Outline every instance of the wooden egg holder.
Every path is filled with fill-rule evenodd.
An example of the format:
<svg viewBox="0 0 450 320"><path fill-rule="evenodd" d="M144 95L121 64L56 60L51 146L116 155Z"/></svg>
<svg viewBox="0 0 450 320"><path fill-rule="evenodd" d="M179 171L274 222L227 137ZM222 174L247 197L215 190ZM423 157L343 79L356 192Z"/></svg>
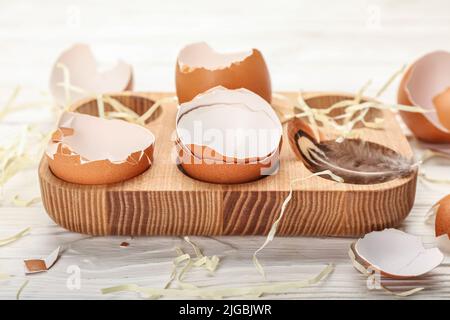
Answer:
<svg viewBox="0 0 450 320"><path fill-rule="evenodd" d="M92 235L131 235L135 236L164 235L262 235L267 233L280 212L281 206L289 191L291 179L303 177L311 174L295 156L290 148L285 129L279 172L254 182L236 185L220 185L201 182L188 177L178 168L173 159L173 134L175 127L176 103L163 105L150 120L148 126L156 137L154 162L151 168L139 176L121 183L110 185L87 186L68 183L54 176L50 170L45 155L40 163L39 176L43 203L49 215L56 223L69 230ZM414 202L417 174L372 185L362 185L338 183L321 177L314 177L295 185L293 195L278 229L278 235L289 236L358 236L374 230L398 226L409 213ZM362 128L360 138L386 146L406 156L412 156L412 151L393 114L387 111L379 111L383 118L385 130ZM143 94L129 93L114 97L141 115L154 101L174 94L166 93ZM310 93L305 96L312 107L327 106L344 98L339 94ZM72 109L97 116L96 100L86 103L80 103ZM294 98L295 93L283 93Z"/></svg>

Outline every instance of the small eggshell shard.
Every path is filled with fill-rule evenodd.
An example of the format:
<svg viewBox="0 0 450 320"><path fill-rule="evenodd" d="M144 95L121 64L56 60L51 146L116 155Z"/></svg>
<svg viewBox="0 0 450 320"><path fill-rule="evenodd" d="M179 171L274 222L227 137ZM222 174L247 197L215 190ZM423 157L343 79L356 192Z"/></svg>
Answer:
<svg viewBox="0 0 450 320"><path fill-rule="evenodd" d="M386 277L395 278L412 278L417 277L429 272L441 264L444 258L442 252L437 248L432 248L428 249L424 248L421 238L396 229L386 229L382 231L375 231L367 234L362 238L357 241L354 247L355 254L369 267L378 271Z"/></svg>
<svg viewBox="0 0 450 320"><path fill-rule="evenodd" d="M215 87L196 97L191 101L180 105L176 121L177 140L176 144L180 165L188 175L202 181L227 184L253 181L265 175L273 174L278 167L282 136L282 127L280 121L271 107L266 101L256 94L246 89L229 90L223 87Z"/></svg>
<svg viewBox="0 0 450 320"><path fill-rule="evenodd" d="M179 102L182 103L190 101L199 94L217 86L221 86L231 89L245 88L259 95L270 103L272 94L270 77L268 69L264 59L260 51L255 49L239 52L224 54L215 52L208 44L202 42L188 45L181 50L178 56L176 67L176 89Z"/></svg>
<svg viewBox="0 0 450 320"><path fill-rule="evenodd" d="M449 253L450 255L450 241L449 236L448 234L444 234L436 238L436 246L444 253L448 255Z"/></svg>
<svg viewBox="0 0 450 320"><path fill-rule="evenodd" d="M46 150L46 154L51 171L58 177L68 182L83 184L105 184L114 183L126 180L141 174L151 166L155 139L153 134L147 129L138 125L120 120L110 120L73 112L64 112L60 119L58 129L54 134Z"/></svg>
<svg viewBox="0 0 450 320"><path fill-rule="evenodd" d="M450 236L450 195L448 195L443 198L434 206L436 214L435 219L435 233L436 237L446 234Z"/></svg>
<svg viewBox="0 0 450 320"><path fill-rule="evenodd" d="M118 60L116 65L111 70L100 71L98 64L89 46L85 44L76 44L62 52L56 61L51 72L49 87L56 103L61 106L71 103L86 97L109 92L119 92L133 89L133 76L132 67L128 64L121 60Z"/></svg>
<svg viewBox="0 0 450 320"><path fill-rule="evenodd" d="M28 274L38 273L48 271L56 262L59 257L60 249L62 248L58 247L48 256L44 259L32 259L24 260L25 273Z"/></svg>
<svg viewBox="0 0 450 320"><path fill-rule="evenodd" d="M127 242L122 242L120 245L121 248L125 248L129 246L131 244Z"/></svg>
<svg viewBox="0 0 450 320"><path fill-rule="evenodd" d="M406 72L400 84L398 92L398 103L411 106L419 106L425 109L426 113L416 113L400 111L401 116L406 124L416 137L426 142L439 143L443 143L450 142L450 112L449 99L450 93L448 92L450 85L450 53L443 51L435 51L422 57L412 64Z"/></svg>

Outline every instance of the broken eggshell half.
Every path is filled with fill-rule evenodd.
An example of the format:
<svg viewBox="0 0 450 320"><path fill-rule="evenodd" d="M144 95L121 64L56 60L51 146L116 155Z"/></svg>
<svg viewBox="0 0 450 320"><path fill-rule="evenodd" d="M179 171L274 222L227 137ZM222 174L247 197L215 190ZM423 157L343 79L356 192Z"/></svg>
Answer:
<svg viewBox="0 0 450 320"><path fill-rule="evenodd" d="M274 174L278 168L280 151L282 139L282 126L272 107L258 95L246 89L229 90L223 87L215 87L197 96L191 101L180 105L176 120L176 132L177 136L176 145L179 163L186 173L193 178L206 182L228 184L253 181L263 176Z"/></svg>
<svg viewBox="0 0 450 320"><path fill-rule="evenodd" d="M51 72L49 85L51 93L56 103L61 106L73 103L83 98L98 94L110 92L118 92L132 90L133 86L133 77L132 66L119 59L116 64L111 70L99 71L99 65L89 46L85 44L76 44L62 52L55 62ZM63 84L68 81L66 86Z"/></svg>
<svg viewBox="0 0 450 320"><path fill-rule="evenodd" d="M410 66L403 77L398 90L398 103L411 106L419 106L425 109L426 113L417 113L400 111L401 116L406 124L415 136L423 141L435 143L446 143L450 142L450 52L440 51L434 51L420 58Z"/></svg>
<svg viewBox="0 0 450 320"><path fill-rule="evenodd" d="M384 146L372 142L359 139L345 139L339 142L332 139L324 140L325 136L319 128L319 136L320 142L315 139L311 126L306 122L300 119L295 118L288 123L288 136L289 144L299 160L301 160L310 171L315 172L319 172L325 170L329 170L343 179L345 183L360 184L369 184L380 183L408 175L417 169L413 166L412 159L407 159L396 152Z"/></svg>
<svg viewBox="0 0 450 320"><path fill-rule="evenodd" d="M46 150L46 154L51 171L58 177L68 182L83 184L108 184L123 181L141 174L151 166L155 139L154 135L147 129L141 126L120 120L111 120L73 112L64 112L61 117L58 126Z"/></svg>
<svg viewBox="0 0 450 320"><path fill-rule="evenodd" d="M176 71L176 91L180 103L191 101L195 96L212 88L217 86L221 86L231 89L245 88L259 95L270 103L272 93L270 75L265 61L260 51L255 49L240 52L228 53L219 53L215 51L206 43L201 42L188 45L181 50L177 58Z"/></svg>
<svg viewBox="0 0 450 320"><path fill-rule="evenodd" d="M396 229L385 229L382 231L375 231L367 234L355 243L353 249L356 256L368 267L378 271L383 275L390 278L412 278L420 276L431 271L442 263L444 256L438 248L434 248L426 249L423 245L421 238Z"/></svg>

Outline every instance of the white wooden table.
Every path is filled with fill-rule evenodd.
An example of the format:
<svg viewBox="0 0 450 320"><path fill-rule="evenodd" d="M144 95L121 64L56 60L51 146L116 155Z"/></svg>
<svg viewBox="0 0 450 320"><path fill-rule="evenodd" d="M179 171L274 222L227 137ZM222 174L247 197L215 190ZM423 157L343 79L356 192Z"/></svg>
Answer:
<svg viewBox="0 0 450 320"><path fill-rule="evenodd" d="M95 50L108 64L118 55L134 65L137 91L174 91L174 60L181 46L192 41L206 40L219 49L256 47L262 50L268 62L275 90L337 90L354 92L369 79L373 79L372 94L397 69L422 54L435 49L450 50L450 1L288 1L225 1L220 5L206 1L110 1L106 3L86 1L35 1L0 1L0 102L4 101L17 84L35 90L46 90L51 65L60 50L77 41L95 44ZM16 194L30 198L39 194L35 167L16 176L3 188L0 212L0 239L29 226L33 228L31 234L8 246L0 247L0 271L14 276L8 280L0 282L0 299L14 299L17 291L25 279L22 266L23 259L44 257L60 244L69 247L49 272L27 277L30 281L22 293L21 299L98 299L137 298L134 294L101 295L100 289L117 284L130 283L160 287L168 280L175 254L173 247L180 246L190 253L190 247L179 237L157 237L132 239L117 237L94 238L69 232L55 225L47 216L41 204L26 208L12 206L10 199ZM353 239L320 238L277 238L259 255L270 281L284 281L305 279L314 275L329 262L335 263L335 272L319 284L286 294L266 296L278 299L320 298L329 299L382 299L394 297L381 291L368 291L363 276L354 270L347 255L347 250ZM192 237L208 255L218 254L223 260L213 277L202 270L192 270L185 279L201 286L223 285L228 286L255 285L263 281L251 262L252 253L264 242L264 237ZM428 247L434 245L433 227L424 223L424 215L435 202L450 191L450 186L425 184L418 182L415 206L401 227L408 232L421 236ZM416 280L389 283L401 289L424 286L426 290L409 298L450 298L450 257L446 256L443 264L431 273ZM4 141L28 121L23 115L1 120L0 135ZM450 177L448 162L431 161L425 170L435 176ZM81 285L79 289L67 288L71 265L81 269ZM48 123L48 115L37 110L25 115L30 121ZM387 101L395 101L396 83L383 98ZM128 241L131 245L125 249L119 246L122 241Z"/></svg>

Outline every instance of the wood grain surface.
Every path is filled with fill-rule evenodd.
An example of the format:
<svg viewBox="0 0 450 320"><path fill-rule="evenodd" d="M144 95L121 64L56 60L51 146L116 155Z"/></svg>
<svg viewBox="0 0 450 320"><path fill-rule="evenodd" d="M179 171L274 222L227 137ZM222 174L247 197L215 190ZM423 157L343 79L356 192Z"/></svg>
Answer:
<svg viewBox="0 0 450 320"><path fill-rule="evenodd" d="M177 104L164 104L147 125L156 137L154 162L151 168L139 176L118 184L94 186L89 186L67 183L55 177L49 169L45 156L41 162L39 173L44 206L54 221L68 230L93 235L131 235L135 236L154 235L266 235L280 212L281 206L289 191L291 179L306 177L311 174L295 156L288 143L284 144L280 157L280 168L277 174L267 176L257 181L244 184L223 185L200 182L185 175L174 162L174 135ZM286 236L358 236L374 230L398 226L408 214L414 202L416 178L415 174L378 184L362 185L339 183L320 177L313 177L294 186L293 197L286 210L285 217L279 227L278 234ZM386 111L381 115L385 120L385 129L357 128L359 138L386 146L404 155L411 156L412 152L407 141L391 113ZM140 114L151 106L151 101L173 95L169 93L143 94L138 95L131 93L116 98ZM345 95L321 93L312 93L304 95L313 107L326 107ZM80 102L73 106L73 110L98 116L96 99ZM284 93L286 97L294 98L296 93ZM284 141L289 140L284 132Z"/></svg>

